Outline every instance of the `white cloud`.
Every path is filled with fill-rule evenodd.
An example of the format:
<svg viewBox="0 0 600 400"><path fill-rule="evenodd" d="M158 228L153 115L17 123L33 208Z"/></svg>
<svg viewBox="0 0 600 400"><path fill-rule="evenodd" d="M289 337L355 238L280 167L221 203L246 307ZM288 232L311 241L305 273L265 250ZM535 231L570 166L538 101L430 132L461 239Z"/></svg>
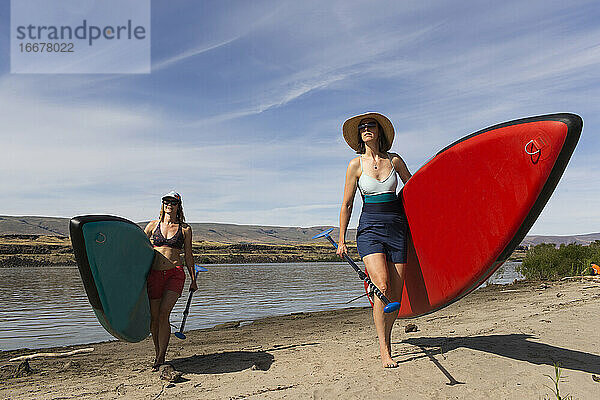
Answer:
<svg viewBox="0 0 600 400"><path fill-rule="evenodd" d="M152 71L156 72L163 69L168 68L176 64L189 59L193 57L227 45L237 40L243 36L233 36L235 37L228 38L217 43L210 44L201 46L196 48L189 49L165 59L157 62L152 65Z"/></svg>

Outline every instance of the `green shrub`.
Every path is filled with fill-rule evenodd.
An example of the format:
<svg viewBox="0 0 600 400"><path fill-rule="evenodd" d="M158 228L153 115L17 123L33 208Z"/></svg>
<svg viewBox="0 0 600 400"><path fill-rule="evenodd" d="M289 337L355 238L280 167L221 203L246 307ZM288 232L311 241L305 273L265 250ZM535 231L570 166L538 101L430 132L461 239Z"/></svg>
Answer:
<svg viewBox="0 0 600 400"><path fill-rule="evenodd" d="M540 244L529 248L521 265L517 269L526 279L545 280L556 280L566 276L574 276L589 273L591 263L600 263L600 241L596 241L587 246L576 244L561 245L557 249L554 244Z"/></svg>

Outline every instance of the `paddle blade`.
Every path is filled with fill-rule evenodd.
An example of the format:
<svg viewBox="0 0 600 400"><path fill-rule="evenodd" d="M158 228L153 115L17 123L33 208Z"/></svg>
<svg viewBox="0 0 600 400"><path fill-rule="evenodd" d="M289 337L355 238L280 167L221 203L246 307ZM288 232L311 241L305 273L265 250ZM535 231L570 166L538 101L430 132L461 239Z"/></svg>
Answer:
<svg viewBox="0 0 600 400"><path fill-rule="evenodd" d="M204 272L208 271L208 269L199 265L195 265L195 271L198 272Z"/></svg>
<svg viewBox="0 0 600 400"><path fill-rule="evenodd" d="M395 312L395 311L399 310L400 306L400 303L398 302L390 302L392 303L388 303L384 308L384 312L387 313Z"/></svg>
<svg viewBox="0 0 600 400"><path fill-rule="evenodd" d="M174 335L178 338L184 340L182 339L186 339L186 337L182 332L178 331L177 333L176 331Z"/></svg>
<svg viewBox="0 0 600 400"><path fill-rule="evenodd" d="M315 239L327 236L330 233L334 230L334 228L330 228L312 237L311 239Z"/></svg>

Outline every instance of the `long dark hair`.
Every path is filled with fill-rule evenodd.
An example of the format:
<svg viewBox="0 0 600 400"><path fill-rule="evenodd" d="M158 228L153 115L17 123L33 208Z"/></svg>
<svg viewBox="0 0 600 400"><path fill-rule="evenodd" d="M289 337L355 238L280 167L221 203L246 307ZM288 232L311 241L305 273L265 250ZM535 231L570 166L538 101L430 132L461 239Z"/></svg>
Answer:
<svg viewBox="0 0 600 400"><path fill-rule="evenodd" d="M389 144L386 137L383 129L379 122L375 121L377 125L378 133L379 152L383 151L389 148ZM360 132L358 132L358 148L356 152L358 154L364 154L366 151L366 146L363 140Z"/></svg>

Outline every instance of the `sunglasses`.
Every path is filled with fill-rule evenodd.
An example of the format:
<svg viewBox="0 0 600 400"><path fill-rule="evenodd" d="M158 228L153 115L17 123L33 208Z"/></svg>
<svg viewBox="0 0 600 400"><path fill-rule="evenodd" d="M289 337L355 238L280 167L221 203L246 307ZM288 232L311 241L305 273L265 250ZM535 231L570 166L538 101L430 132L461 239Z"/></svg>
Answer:
<svg viewBox="0 0 600 400"><path fill-rule="evenodd" d="M359 132L368 128L374 128L378 125L374 122L368 122L366 123L365 123L358 125L358 128Z"/></svg>
<svg viewBox="0 0 600 400"><path fill-rule="evenodd" d="M179 201L175 199L166 199L161 202L166 205L178 205L179 203Z"/></svg>

